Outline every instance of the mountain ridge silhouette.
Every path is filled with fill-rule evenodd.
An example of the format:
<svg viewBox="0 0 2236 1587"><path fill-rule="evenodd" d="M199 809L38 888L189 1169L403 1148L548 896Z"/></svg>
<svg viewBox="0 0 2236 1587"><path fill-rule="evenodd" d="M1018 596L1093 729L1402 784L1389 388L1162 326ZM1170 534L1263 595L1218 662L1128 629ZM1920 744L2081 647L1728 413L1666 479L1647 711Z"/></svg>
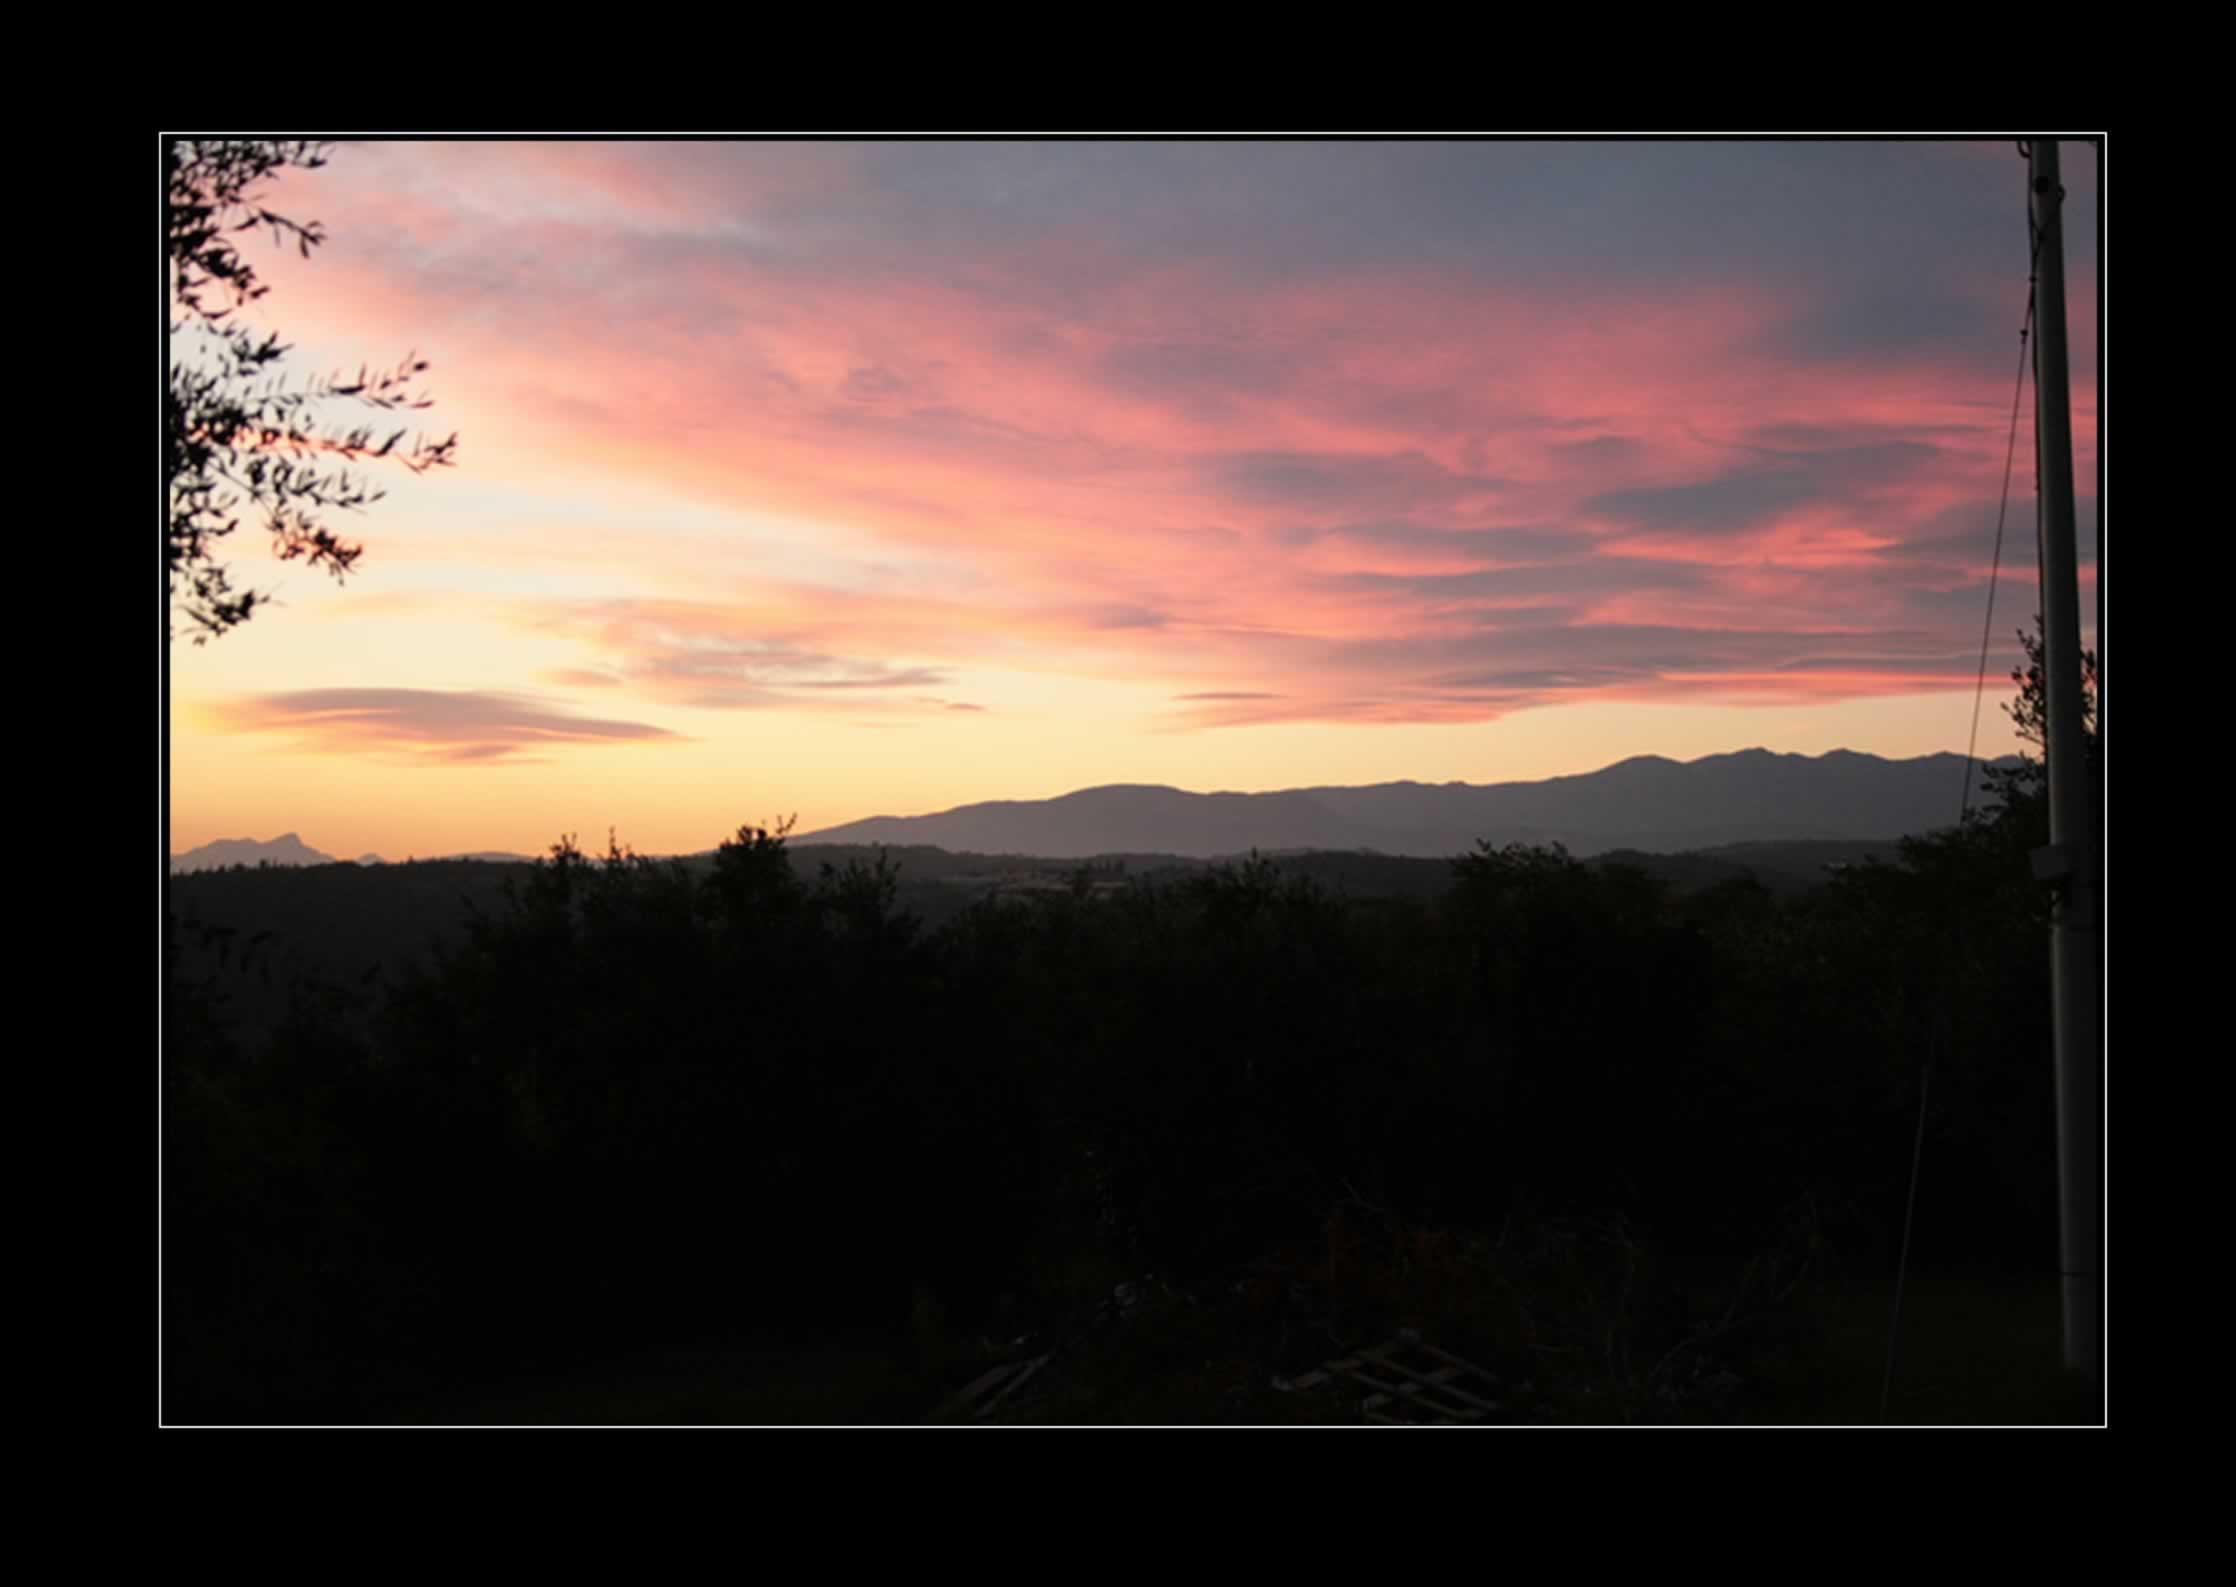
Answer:
<svg viewBox="0 0 2236 1587"><path fill-rule="evenodd" d="M1078 860L1129 852L1209 860L1251 852L1366 852L1397 857L1445 857L1472 850L1476 843L1562 843L1581 858L1622 850L1673 854L1745 844L1832 840L1889 840L1956 824L1966 757L1950 752L1896 759L1838 748L1812 757L1756 747L1681 761L1654 754L1631 756L1591 772L1491 783L1394 781L1360 785L1323 785L1256 792L1196 792L1153 783L1104 783L1045 798L980 801L913 816L875 816L791 836L794 846L884 845L934 847L952 852ZM172 874L246 864L318 865L348 863L310 847L293 831L270 840L224 839L168 857ZM441 858L527 863L534 855L478 850ZM1970 786L1976 800L1982 785L1976 767ZM2010 755L1978 765L2015 764ZM369 853L353 863L382 863Z"/></svg>
<svg viewBox="0 0 2236 1587"><path fill-rule="evenodd" d="M1157 784L1107 783L1044 799L983 801L914 816L877 816L792 836L799 845L882 843L934 846L954 851L1077 859L1130 850L1204 858L1249 851L1338 850L1427 857L1466 852L1477 843L1562 843L1581 857L1621 849L1674 852L1753 842L1892 839L1957 823L1966 757L1948 752L1896 760L1842 749L1815 756L1777 753L1758 747L1681 762L1655 754L1630 757L1592 772L1525 781L1432 784L1406 780L1367 785L1327 785L1248 793L1223 790L1199 793Z"/></svg>

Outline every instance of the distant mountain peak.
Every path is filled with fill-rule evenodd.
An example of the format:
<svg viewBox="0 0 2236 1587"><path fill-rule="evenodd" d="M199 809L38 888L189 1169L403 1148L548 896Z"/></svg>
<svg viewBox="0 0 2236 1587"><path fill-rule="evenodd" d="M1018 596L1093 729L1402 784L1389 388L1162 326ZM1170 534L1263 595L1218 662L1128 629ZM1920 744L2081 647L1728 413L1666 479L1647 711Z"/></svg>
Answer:
<svg viewBox="0 0 2236 1587"><path fill-rule="evenodd" d="M297 832L290 831L266 842L245 838L218 840L170 857L168 868L172 873L217 869L239 865L256 866L262 864L298 866L334 864L334 858L306 845Z"/></svg>

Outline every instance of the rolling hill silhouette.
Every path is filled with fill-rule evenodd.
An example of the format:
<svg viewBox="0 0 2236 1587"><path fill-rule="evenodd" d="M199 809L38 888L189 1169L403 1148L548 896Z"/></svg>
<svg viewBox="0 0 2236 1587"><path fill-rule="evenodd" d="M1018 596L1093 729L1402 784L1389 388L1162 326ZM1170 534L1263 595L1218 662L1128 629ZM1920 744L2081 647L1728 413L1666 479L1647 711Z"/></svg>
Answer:
<svg viewBox="0 0 2236 1587"><path fill-rule="evenodd" d="M1109 785L1038 801L993 801L915 817L876 817L795 836L800 844L914 844L964 851L1078 859L1123 851L1206 858L1258 850L1366 850L1394 856L1444 857L1471 850L1477 841L1564 844L1580 857L1621 849L1667 852L1766 842L1888 839L1954 825L1964 782L1965 757L1950 752L1896 761L1839 749L1817 757L1751 749L1682 763L1654 755L1631 758L1589 774L1486 785L1399 782L1361 787L1323 787L1263 793L1192 793L1164 786Z"/></svg>

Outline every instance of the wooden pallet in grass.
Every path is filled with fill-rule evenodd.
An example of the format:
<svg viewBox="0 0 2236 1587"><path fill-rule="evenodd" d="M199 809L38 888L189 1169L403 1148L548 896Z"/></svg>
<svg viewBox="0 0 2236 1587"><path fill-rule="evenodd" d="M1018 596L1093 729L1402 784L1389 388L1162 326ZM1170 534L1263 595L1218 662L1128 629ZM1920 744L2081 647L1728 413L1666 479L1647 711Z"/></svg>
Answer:
<svg viewBox="0 0 2236 1587"><path fill-rule="evenodd" d="M1364 1420L1391 1425L1458 1425L1491 1421L1501 1413L1497 1381L1488 1371L1424 1341L1416 1330L1406 1329L1379 1346L1330 1361L1295 1378L1275 1379L1275 1388L1288 1392L1305 1392L1331 1384L1352 1383L1369 1390L1356 1404Z"/></svg>

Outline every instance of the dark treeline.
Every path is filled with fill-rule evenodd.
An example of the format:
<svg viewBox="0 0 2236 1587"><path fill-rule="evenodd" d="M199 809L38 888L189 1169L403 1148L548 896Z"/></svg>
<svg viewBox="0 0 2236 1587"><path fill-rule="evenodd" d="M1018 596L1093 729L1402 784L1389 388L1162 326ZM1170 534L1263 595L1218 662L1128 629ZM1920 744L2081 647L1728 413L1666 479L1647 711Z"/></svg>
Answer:
<svg viewBox="0 0 2236 1587"><path fill-rule="evenodd" d="M212 978L174 971L166 1015L166 1410L175 1419L373 1418L445 1385L728 1330L901 1328L928 1293L958 1329L1050 1315L1131 1274L1186 1284L1268 1271L1327 1287L1342 1249L1376 1248L1418 1279L1433 1248L1456 1273L1558 1230L1602 1231L1673 1276L1789 1259L1800 1228L1812 1255L1882 1271L1898 1237L1922 1064L1937 1060L1919 1262L2054 1269L2055 1221L2044 900L2027 873L2040 799L2008 787L2001 811L1790 896L1742 879L1683 894L1629 865L1582 865L1557 849L1485 848L1453 863L1438 897L1349 897L1262 860L1132 881L1083 871L1072 889L982 900L931 931L900 905L894 865L857 859L803 877L779 835L749 827L701 866L559 847L419 964L353 983L292 976L271 1019L239 1022ZM1386 1289L1392 1319L1430 1305L1416 1286ZM1679 1298L1663 1331L1695 1327Z"/></svg>

